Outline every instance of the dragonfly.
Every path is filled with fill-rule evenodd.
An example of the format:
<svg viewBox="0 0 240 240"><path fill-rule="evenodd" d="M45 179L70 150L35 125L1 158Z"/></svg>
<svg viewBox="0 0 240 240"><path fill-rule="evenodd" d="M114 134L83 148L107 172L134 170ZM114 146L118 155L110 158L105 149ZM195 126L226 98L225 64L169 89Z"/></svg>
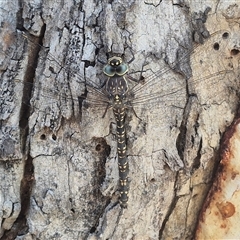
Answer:
<svg viewBox="0 0 240 240"><path fill-rule="evenodd" d="M15 84L21 84L31 89L31 96L25 96L24 102L27 106L31 105L36 109L42 109L41 106L37 106L37 99L40 97L45 98L46 106L51 102L56 105L64 104L67 107L70 101L75 108L78 104L81 112L81 108L89 108L101 110L104 118L109 109L112 109L116 123L116 136L118 158L119 180L119 192L120 194L119 201L121 208L126 208L128 204L128 197L130 186L130 182L128 177L129 171L129 166L127 154L127 133L125 120L128 110L132 111L136 117L141 121L142 120L134 110L140 109L144 112L151 108L164 109L170 107L177 108L175 100L187 97L181 93L186 91L186 84L168 77L172 70L171 68L165 67L149 74L143 69L137 72L138 78L131 77L129 70L129 66L133 60L129 62L125 62L123 56L114 55L108 58L107 62L101 70L106 79L97 83L92 79L81 74L77 71L67 67L68 63L63 64L55 58L52 54L48 53L42 56L37 54L39 59L38 64L49 65L47 73L44 74L63 76L66 82L60 83L60 89L56 88L53 90L29 81L24 82L20 79L14 80ZM208 83L208 87L214 87L216 83L215 79L223 78L232 71L224 69L224 70L215 72L201 78L194 79L191 84L192 88L201 83ZM73 97L69 89L69 83L67 80L75 78L79 89L84 89L78 97L76 92ZM31 41L29 36L24 33L22 34L30 47L41 50L46 51L42 46ZM200 54L197 47L177 61L185 61L189 58L191 54ZM71 112L73 108L71 106L64 109L62 114L69 118L68 110ZM54 124L50 121L47 126L54 129ZM194 95L191 89L187 89L189 95ZM36 69L36 66L31 65L32 70ZM158 87L160 83L162 87L160 91ZM179 161L180 168L184 165ZM169 84L172 86L169 92ZM227 34L224 32L222 36ZM32 95L33 91L36 95ZM80 115L80 119L84 117ZM145 78L144 74L148 75Z"/></svg>

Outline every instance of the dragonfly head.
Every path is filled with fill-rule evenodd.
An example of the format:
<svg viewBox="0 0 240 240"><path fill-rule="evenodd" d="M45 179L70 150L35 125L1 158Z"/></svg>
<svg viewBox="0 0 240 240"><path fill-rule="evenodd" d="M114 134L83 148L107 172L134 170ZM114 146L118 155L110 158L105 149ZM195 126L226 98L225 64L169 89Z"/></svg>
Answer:
<svg viewBox="0 0 240 240"><path fill-rule="evenodd" d="M118 76L122 76L126 74L128 70L128 67L126 63L124 63L121 57L114 56L114 57L108 59L108 62L103 69L104 74L108 76L109 77Z"/></svg>
<svg viewBox="0 0 240 240"><path fill-rule="evenodd" d="M114 56L114 57L108 59L108 65L113 66L111 67L116 67L120 65L120 63L121 65L123 61L121 57Z"/></svg>

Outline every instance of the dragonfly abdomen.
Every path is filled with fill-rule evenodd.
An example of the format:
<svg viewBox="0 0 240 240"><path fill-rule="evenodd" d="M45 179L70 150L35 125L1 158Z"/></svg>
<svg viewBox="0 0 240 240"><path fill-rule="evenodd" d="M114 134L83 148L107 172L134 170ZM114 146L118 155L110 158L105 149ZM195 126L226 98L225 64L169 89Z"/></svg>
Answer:
<svg viewBox="0 0 240 240"><path fill-rule="evenodd" d="M104 67L103 71L108 78L106 85L106 90L109 94L109 99L113 100L112 106L117 126L117 147L118 157L119 179L119 190L120 194L119 201L121 207L125 208L127 207L129 187L129 182L128 178L129 168L126 151L126 136L125 125L126 107L124 103L124 99L128 90L128 83L124 76L127 72L128 68L127 64L123 62L121 57L115 57L108 59L108 64Z"/></svg>
<svg viewBox="0 0 240 240"><path fill-rule="evenodd" d="M127 158L126 149L126 139L125 122L125 118L126 112L125 108L118 108L114 107L113 110L117 126L117 146L118 158L119 178L119 191L120 193L119 202L122 208L126 208L127 206L128 199L129 183L128 176L129 170L129 166Z"/></svg>

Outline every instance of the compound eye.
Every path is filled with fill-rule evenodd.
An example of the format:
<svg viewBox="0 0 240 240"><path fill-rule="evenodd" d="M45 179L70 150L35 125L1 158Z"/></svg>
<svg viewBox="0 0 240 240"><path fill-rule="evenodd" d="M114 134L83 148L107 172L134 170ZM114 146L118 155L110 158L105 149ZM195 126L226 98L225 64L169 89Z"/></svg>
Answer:
<svg viewBox="0 0 240 240"><path fill-rule="evenodd" d="M122 64L120 65L116 68L117 75L118 74L120 76L124 75L128 70L128 68L126 64Z"/></svg>
<svg viewBox="0 0 240 240"><path fill-rule="evenodd" d="M109 65L105 66L104 70L103 70L106 75L109 76L114 76L116 71L115 72L115 67L112 66L112 65Z"/></svg>

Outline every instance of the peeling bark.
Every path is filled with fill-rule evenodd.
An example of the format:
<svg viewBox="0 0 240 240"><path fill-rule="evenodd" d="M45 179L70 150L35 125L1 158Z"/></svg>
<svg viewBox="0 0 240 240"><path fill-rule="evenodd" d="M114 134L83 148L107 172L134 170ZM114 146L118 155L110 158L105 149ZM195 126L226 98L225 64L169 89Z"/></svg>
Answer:
<svg viewBox="0 0 240 240"><path fill-rule="evenodd" d="M239 163L239 113L238 113L235 120L231 126L227 129L221 142L221 146L220 163L212 185L200 214L200 220L197 228L196 237L198 239L237 239L239 236L238 224L239 218L239 172L240 168Z"/></svg>
<svg viewBox="0 0 240 240"><path fill-rule="evenodd" d="M20 1L19 5L4 4L0 9L1 25L1 113L1 153L0 171L1 175L0 212L1 220L1 239L187 239L194 238L200 210L210 187L219 162L219 143L224 132L234 119L238 107L239 75L239 14L237 2L199 3L192 1L188 4L183 1L122 1L33 2ZM95 105L87 104L90 97L94 97L85 87L85 83L101 87L105 80L102 70L107 58L119 54L129 63L129 76L142 80L132 102L138 102L134 107L136 115L129 109L126 121L128 157L130 168L130 187L128 209L121 209L118 203L118 169L114 117L110 109L102 119L105 109L100 99Z"/></svg>

